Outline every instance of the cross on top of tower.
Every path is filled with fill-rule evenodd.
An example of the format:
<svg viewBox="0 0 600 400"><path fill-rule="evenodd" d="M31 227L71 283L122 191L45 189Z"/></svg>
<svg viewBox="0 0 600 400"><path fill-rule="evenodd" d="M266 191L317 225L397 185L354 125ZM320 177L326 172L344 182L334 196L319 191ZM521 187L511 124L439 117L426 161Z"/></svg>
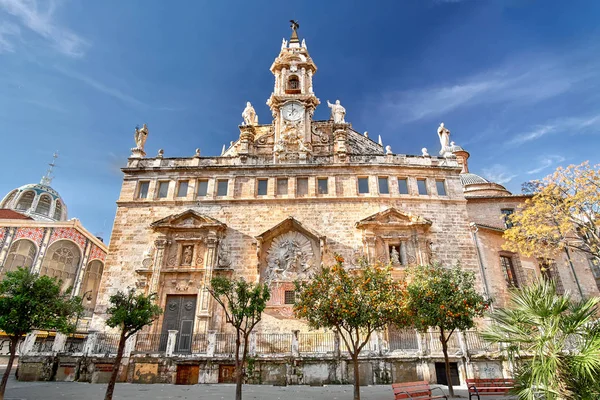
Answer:
<svg viewBox="0 0 600 400"><path fill-rule="evenodd" d="M58 152L54 152L52 162L48 164L49 168L47 169L46 173L42 178L40 182L43 185L50 186L52 181L54 177L52 174L53 170L56 165L55 161L58 157Z"/></svg>
<svg viewBox="0 0 600 400"><path fill-rule="evenodd" d="M299 43L299 39L297 33L297 29L299 28L299 24L297 20L290 20L291 25L290 26L292 30L292 34L290 39L290 43Z"/></svg>

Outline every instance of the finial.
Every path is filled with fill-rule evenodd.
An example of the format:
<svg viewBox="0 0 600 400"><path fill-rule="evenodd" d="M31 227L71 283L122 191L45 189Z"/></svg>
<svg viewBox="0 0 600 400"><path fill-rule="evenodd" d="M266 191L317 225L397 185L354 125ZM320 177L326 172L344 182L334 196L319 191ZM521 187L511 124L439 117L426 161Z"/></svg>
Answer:
<svg viewBox="0 0 600 400"><path fill-rule="evenodd" d="M378 144L381 146L383 146L383 144L382 140L381 135L378 135Z"/></svg>
<svg viewBox="0 0 600 400"><path fill-rule="evenodd" d="M221 155L222 157L225 153L226 149L226 145L224 143L222 148Z"/></svg>
<svg viewBox="0 0 600 400"><path fill-rule="evenodd" d="M201 155L200 148L196 148L194 157L196 158L200 158Z"/></svg>
<svg viewBox="0 0 600 400"><path fill-rule="evenodd" d="M390 145L387 145L385 148L385 154L387 155L391 155L393 154L392 149Z"/></svg>
<svg viewBox="0 0 600 400"><path fill-rule="evenodd" d="M55 161L58 157L58 153L56 150L53 155L53 159L51 163L48 163L49 167L46 172L46 173L42 178L40 182L43 185L50 186L52 181L54 177L52 174L53 170L56 165Z"/></svg>
<svg viewBox="0 0 600 400"><path fill-rule="evenodd" d="M364 134L364 135L367 139L369 136L368 131L365 131Z"/></svg>
<svg viewBox="0 0 600 400"><path fill-rule="evenodd" d="M156 158L163 158L164 156L164 151L163 149L159 149Z"/></svg>
<svg viewBox="0 0 600 400"><path fill-rule="evenodd" d="M429 157L430 155L429 156L427 148L422 148L422 156L425 157Z"/></svg>
<svg viewBox="0 0 600 400"><path fill-rule="evenodd" d="M292 34L290 39L290 43L300 43L298 38L297 31L298 27L299 29L299 25L298 21L294 20L290 20L291 25L290 26L292 30Z"/></svg>

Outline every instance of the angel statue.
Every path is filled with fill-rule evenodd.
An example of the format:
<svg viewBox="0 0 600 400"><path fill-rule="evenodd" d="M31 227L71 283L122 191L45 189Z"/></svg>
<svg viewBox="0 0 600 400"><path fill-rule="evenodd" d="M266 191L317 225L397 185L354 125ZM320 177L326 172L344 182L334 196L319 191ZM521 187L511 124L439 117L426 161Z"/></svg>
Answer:
<svg viewBox="0 0 600 400"><path fill-rule="evenodd" d="M250 102L247 102L246 106L242 114L243 120L244 118L244 125L258 125L258 117L253 107Z"/></svg>
<svg viewBox="0 0 600 400"><path fill-rule="evenodd" d="M148 129L146 124L143 124L143 126L140 130L138 126L135 129L134 139L136 144L136 149L142 150L143 152L148 133Z"/></svg>

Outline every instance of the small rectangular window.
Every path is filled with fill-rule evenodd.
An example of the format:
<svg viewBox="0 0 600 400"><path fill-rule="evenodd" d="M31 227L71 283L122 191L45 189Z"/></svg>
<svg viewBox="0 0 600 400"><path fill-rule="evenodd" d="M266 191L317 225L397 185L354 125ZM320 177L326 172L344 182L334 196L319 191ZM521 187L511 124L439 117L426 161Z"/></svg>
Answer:
<svg viewBox="0 0 600 400"><path fill-rule="evenodd" d="M417 181L418 191L419 195L427 195L428 193L427 189L426 180L424 179L417 179Z"/></svg>
<svg viewBox="0 0 600 400"><path fill-rule="evenodd" d="M507 256L500 256L500 261L505 277L505 279L509 287L519 287L514 266L512 258Z"/></svg>
<svg viewBox="0 0 600 400"><path fill-rule="evenodd" d="M217 183L217 196L227 196L228 192L228 180L218 180Z"/></svg>
<svg viewBox="0 0 600 400"><path fill-rule="evenodd" d="M389 194L389 190L388 179L387 177L378 177L379 193L382 194Z"/></svg>
<svg viewBox="0 0 600 400"><path fill-rule="evenodd" d="M286 178L278 178L277 181L277 195L287 195L288 193L288 179Z"/></svg>
<svg viewBox="0 0 600 400"><path fill-rule="evenodd" d="M197 196L199 197L203 197L207 196L208 180L198 180L197 187Z"/></svg>
<svg viewBox="0 0 600 400"><path fill-rule="evenodd" d="M326 178L318 178L318 193L321 194L328 194L328 179Z"/></svg>
<svg viewBox="0 0 600 400"><path fill-rule="evenodd" d="M447 194L446 195L445 181L443 180L436 180L436 186L437 192L439 196L446 196Z"/></svg>
<svg viewBox="0 0 600 400"><path fill-rule="evenodd" d="M257 195L262 196L267 195L268 185L268 180L266 179L259 179L258 182L257 191Z"/></svg>
<svg viewBox="0 0 600 400"><path fill-rule="evenodd" d="M398 183L399 193L402 194L409 194L408 187L407 178L398 178Z"/></svg>
<svg viewBox="0 0 600 400"><path fill-rule="evenodd" d="M514 213L514 209L502 209L501 211L504 223L506 229L512 228L513 224L511 220L510 221L510 216Z"/></svg>
<svg viewBox="0 0 600 400"><path fill-rule="evenodd" d="M147 198L148 196L149 182L147 181L143 182L139 182L138 194L138 198Z"/></svg>
<svg viewBox="0 0 600 400"><path fill-rule="evenodd" d="M358 188L359 194L364 194L369 193L369 185L368 178L364 177L362 178L358 178Z"/></svg>
<svg viewBox="0 0 600 400"><path fill-rule="evenodd" d="M168 193L169 182L167 181L161 181L163 182L159 182L158 194L158 198L166 198Z"/></svg>
<svg viewBox="0 0 600 400"><path fill-rule="evenodd" d="M177 197L185 197L187 196L188 186L188 181L186 180L184 181L180 181L179 184L177 193Z"/></svg>
<svg viewBox="0 0 600 400"><path fill-rule="evenodd" d="M304 196L308 195L308 178L297 178L296 181L297 186L296 189L296 195L299 196Z"/></svg>
<svg viewBox="0 0 600 400"><path fill-rule="evenodd" d="M293 290L286 290L284 293L284 304L294 304L295 302L295 291Z"/></svg>

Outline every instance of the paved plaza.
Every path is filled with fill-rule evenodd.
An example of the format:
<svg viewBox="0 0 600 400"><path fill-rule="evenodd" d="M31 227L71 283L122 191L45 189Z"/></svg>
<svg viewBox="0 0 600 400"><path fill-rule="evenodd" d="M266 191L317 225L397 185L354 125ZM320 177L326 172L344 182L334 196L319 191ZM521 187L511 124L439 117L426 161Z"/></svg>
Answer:
<svg viewBox="0 0 600 400"><path fill-rule="evenodd" d="M181 386L164 384L143 385L142 384L117 384L114 400L159 399L192 399L196 400L209 399L234 399L235 385L230 384ZM8 384L5 400L63 400L68 399L99 400L103 399L106 388L106 384L94 384L71 382L19 382L15 380L13 375ZM352 399L353 388L349 385L335 385L320 387L298 386L277 387L268 385L244 385L244 399L284 400L337 400ZM367 386L361 389L361 399L366 400L391 400L393 397L390 385ZM468 398L466 390L462 388L454 391L462 398ZM505 399L508 397L496 396L486 396L487 399Z"/></svg>

